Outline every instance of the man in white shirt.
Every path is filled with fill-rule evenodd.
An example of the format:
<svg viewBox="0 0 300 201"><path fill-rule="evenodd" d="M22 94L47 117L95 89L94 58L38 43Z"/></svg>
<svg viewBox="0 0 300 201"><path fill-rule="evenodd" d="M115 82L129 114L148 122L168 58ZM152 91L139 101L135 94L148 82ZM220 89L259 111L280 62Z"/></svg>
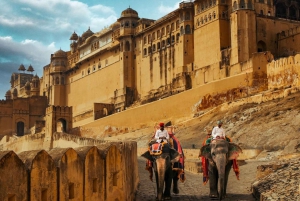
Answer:
<svg viewBox="0 0 300 201"><path fill-rule="evenodd" d="M160 125L159 123L160 129L157 130L154 138L156 139L156 142L167 142L168 144L169 140L169 135L167 131L168 130L164 130L164 123L160 123Z"/></svg>
<svg viewBox="0 0 300 201"><path fill-rule="evenodd" d="M218 122L217 120L217 125L219 126L214 127L212 131L212 138L215 139L219 138L223 139L227 139L225 137L225 131L222 127L223 122L220 120Z"/></svg>

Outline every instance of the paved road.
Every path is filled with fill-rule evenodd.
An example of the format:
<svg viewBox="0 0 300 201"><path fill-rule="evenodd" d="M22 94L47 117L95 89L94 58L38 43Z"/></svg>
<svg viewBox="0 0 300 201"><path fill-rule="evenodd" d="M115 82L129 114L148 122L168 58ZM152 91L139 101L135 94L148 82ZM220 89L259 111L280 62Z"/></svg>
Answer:
<svg viewBox="0 0 300 201"><path fill-rule="evenodd" d="M251 194L250 190L251 182L255 179L256 167L257 163L251 163L253 164L242 166L240 167L241 173L241 179L239 182L236 178L232 170L229 177L229 182L227 191L228 195L225 201L255 201ZM195 174L186 172L186 181L183 183L179 183L179 189L180 193L178 195L172 194L172 200L179 201L188 201L211 200L208 196L209 192L209 184L204 186L202 183L202 174ZM140 182L139 189L137 195L136 201L154 201L156 195L155 178L153 183L149 179L149 173L145 169L145 159L139 157L139 170ZM244 182L242 181L243 177L243 172L246 173L244 178Z"/></svg>

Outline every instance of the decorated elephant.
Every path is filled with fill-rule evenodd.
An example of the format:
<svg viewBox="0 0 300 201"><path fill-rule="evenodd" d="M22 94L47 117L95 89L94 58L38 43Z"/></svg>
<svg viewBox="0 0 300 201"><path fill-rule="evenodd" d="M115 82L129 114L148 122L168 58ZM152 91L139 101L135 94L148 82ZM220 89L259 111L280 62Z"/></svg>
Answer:
<svg viewBox="0 0 300 201"><path fill-rule="evenodd" d="M233 163L232 159L236 159L238 155L243 150L239 146L233 143L221 139L219 140L214 140L209 144L202 147L200 151L200 156L204 157L209 160L208 171L210 187L210 198L219 198L219 200L225 199L229 172Z"/></svg>
<svg viewBox="0 0 300 201"><path fill-rule="evenodd" d="M172 163L176 162L178 161L180 156L178 152L174 149L170 148L166 143L162 149L161 153L157 154L150 153L150 151L145 152L142 156L147 159L153 162L153 166L155 175L157 191L157 200L161 201L162 200L170 200L171 198L171 191L170 193L173 178L175 175L174 176L174 171L172 169ZM177 179L175 186L176 184L176 190L177 188Z"/></svg>

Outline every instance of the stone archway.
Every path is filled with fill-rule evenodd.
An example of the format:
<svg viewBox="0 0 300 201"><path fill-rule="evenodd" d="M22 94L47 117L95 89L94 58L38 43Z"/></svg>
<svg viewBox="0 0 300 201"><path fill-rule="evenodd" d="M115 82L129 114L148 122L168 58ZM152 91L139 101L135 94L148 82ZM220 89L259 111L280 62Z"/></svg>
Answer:
<svg viewBox="0 0 300 201"><path fill-rule="evenodd" d="M24 129L25 125L24 122L20 121L18 122L17 123L17 136L24 136Z"/></svg>
<svg viewBox="0 0 300 201"><path fill-rule="evenodd" d="M265 42L261 41L259 41L257 45L257 52L262 52L266 51L266 46Z"/></svg>
<svg viewBox="0 0 300 201"><path fill-rule="evenodd" d="M66 120L62 118L60 119L56 122L56 132L66 132L67 124Z"/></svg>

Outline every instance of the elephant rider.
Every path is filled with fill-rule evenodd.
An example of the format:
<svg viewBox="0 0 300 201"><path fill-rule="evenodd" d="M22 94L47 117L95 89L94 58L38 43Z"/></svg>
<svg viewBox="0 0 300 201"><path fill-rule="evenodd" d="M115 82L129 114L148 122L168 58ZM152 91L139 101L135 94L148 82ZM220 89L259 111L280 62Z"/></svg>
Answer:
<svg viewBox="0 0 300 201"><path fill-rule="evenodd" d="M221 139L226 139L229 143L231 140L230 138L226 136L225 131L226 130L222 127L223 123L221 120L218 120L217 122L217 126L213 128L212 132L211 133L211 137L206 140L206 144L208 144L212 141L210 140Z"/></svg>
<svg viewBox="0 0 300 201"><path fill-rule="evenodd" d="M169 142L169 138L170 138L167 130L164 129L164 123L160 123L160 125L159 123L160 129L157 130L155 134L154 138L156 141L156 142L160 143L164 142L167 143Z"/></svg>

